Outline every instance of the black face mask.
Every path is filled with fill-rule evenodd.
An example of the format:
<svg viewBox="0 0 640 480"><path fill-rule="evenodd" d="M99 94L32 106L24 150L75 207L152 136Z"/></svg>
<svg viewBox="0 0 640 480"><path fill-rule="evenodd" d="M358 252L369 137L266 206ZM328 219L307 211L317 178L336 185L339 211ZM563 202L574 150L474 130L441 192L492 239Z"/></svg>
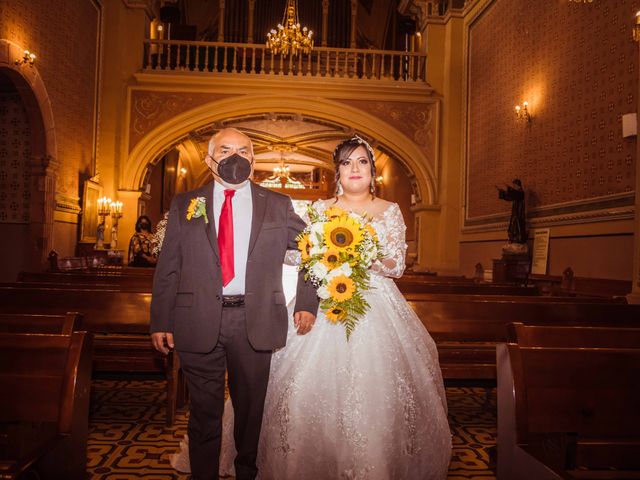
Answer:
<svg viewBox="0 0 640 480"><path fill-rule="evenodd" d="M251 173L251 164L249 160L242 156L237 154L234 154L225 158L218 162L212 157L211 158L218 166L218 176L224 181L229 184L237 185L242 183L248 179Z"/></svg>

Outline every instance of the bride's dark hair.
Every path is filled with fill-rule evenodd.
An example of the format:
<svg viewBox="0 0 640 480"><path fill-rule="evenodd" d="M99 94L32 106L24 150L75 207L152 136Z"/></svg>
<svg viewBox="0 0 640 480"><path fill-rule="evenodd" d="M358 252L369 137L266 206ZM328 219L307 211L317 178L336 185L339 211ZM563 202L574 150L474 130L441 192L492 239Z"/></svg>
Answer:
<svg viewBox="0 0 640 480"><path fill-rule="evenodd" d="M366 153L369 160L371 177L370 193L373 199L375 197L376 189L376 176L374 152L370 144L365 140L356 134L354 137L343 141L337 145L333 153L333 160L335 172L335 183L336 187L335 192L336 201L339 194L340 182L340 177L339 168L342 163L347 160L354 150L361 146L365 147Z"/></svg>

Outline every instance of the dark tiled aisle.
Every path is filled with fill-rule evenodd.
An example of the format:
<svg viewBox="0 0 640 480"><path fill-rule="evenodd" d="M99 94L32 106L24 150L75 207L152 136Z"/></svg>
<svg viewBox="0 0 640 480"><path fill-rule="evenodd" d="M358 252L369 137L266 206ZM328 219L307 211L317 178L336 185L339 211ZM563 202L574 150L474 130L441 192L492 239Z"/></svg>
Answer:
<svg viewBox="0 0 640 480"><path fill-rule="evenodd" d="M90 477L97 480L126 480L130 479L165 480L187 479L187 475L179 475L169 466L168 456L177 451L179 441L186 431L186 416L184 412L178 415L176 425L170 428L164 425L164 382L157 380L101 380L93 380L88 459ZM454 437L454 449L448 478L457 480L466 479L488 480L496 478L489 466L489 448L496 444L496 414L495 389L490 390L489 401L486 401L486 390L481 388L449 387L447 391L450 423Z"/></svg>

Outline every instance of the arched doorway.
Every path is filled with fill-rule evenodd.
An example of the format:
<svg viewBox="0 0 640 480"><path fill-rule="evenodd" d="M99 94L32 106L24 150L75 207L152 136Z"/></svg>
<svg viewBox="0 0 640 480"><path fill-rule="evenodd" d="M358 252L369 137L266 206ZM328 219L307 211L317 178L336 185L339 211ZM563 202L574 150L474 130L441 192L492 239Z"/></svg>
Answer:
<svg viewBox="0 0 640 480"><path fill-rule="evenodd" d="M22 270L39 270L44 266L48 253L53 247L53 213L55 206L55 189L57 165L55 159L56 149L52 115L48 98L43 82L35 67L15 65L12 60L22 50L12 43L0 39L0 252L3 268L0 274L0 281L15 281L17 273Z"/></svg>

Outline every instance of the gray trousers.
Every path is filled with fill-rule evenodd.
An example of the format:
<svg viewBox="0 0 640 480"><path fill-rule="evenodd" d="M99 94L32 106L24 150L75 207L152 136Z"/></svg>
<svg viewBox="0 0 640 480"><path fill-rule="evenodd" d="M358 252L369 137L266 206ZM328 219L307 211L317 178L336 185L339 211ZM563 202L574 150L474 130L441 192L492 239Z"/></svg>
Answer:
<svg viewBox="0 0 640 480"><path fill-rule="evenodd" d="M221 327L218 341L214 349L208 353L178 352L190 395L190 416L188 426L190 460L193 480L218 480L222 427L222 417L224 406L225 371L228 371L229 388L234 410L234 435L237 452L235 462L236 480L254 480L257 474L256 460L272 351L255 351L247 339L245 308L241 307L223 307Z"/></svg>

